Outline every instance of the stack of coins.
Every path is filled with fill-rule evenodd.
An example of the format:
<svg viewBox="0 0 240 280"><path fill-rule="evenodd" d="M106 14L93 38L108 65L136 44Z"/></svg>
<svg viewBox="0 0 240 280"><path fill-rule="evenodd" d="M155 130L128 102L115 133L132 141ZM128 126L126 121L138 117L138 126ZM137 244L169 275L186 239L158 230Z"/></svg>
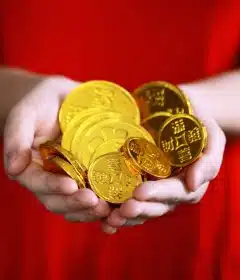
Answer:
<svg viewBox="0 0 240 280"><path fill-rule="evenodd" d="M206 131L200 121L192 115L192 109L189 101L181 90L167 82L153 82L144 85L135 90L132 95L119 85L105 81L91 81L81 84L66 96L59 111L59 122L62 133L61 144L49 141L40 146L40 153L43 160L43 168L48 171L67 174L75 180L80 188L90 187L99 197L111 203L117 204L122 203L131 197L135 188L148 179L156 179L167 178L177 170L190 164L200 156L206 142Z"/></svg>
<svg viewBox="0 0 240 280"><path fill-rule="evenodd" d="M206 145L207 141L207 132L204 126L193 114L193 110L189 100L183 92L178 87L166 82L157 82L148 83L141 86L134 91L133 95L138 104L141 109L142 124L151 134L154 138L157 144L161 149L173 168L174 173L191 164L201 156L202 152Z"/></svg>
<svg viewBox="0 0 240 280"><path fill-rule="evenodd" d="M76 160L70 152L65 149L61 147L61 145L53 141L48 141L45 143L40 145L40 154L43 161L43 168L47 171L55 173L64 174L66 174L75 180L80 188L84 188L86 187L86 183L87 171L83 165L77 160Z"/></svg>

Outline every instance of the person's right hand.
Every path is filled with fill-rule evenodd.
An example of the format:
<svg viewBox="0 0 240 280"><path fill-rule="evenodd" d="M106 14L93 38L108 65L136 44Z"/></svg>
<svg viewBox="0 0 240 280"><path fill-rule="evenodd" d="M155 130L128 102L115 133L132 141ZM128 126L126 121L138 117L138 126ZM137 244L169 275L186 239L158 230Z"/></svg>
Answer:
<svg viewBox="0 0 240 280"><path fill-rule="evenodd" d="M13 107L7 119L4 134L4 155L6 171L10 178L17 180L20 184L25 186L36 195L36 196L44 205L51 212L64 214L65 218L72 221L80 221L84 222L93 221L109 215L110 209L107 203L100 199L89 189L82 189L78 190L77 184L70 178L66 176L54 174L44 171L41 166L32 161L32 158L40 144L48 140L55 140L60 134L60 129L58 123L58 112L62 102L65 97L78 83L63 77L52 77L44 80L40 79L38 84L17 104Z"/></svg>

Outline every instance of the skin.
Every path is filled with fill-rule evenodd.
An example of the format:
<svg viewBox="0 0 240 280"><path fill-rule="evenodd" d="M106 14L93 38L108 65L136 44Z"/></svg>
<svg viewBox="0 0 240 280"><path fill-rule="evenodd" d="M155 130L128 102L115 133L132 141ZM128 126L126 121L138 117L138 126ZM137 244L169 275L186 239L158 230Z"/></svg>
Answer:
<svg viewBox="0 0 240 280"><path fill-rule="evenodd" d="M75 87L77 83L65 77L45 77L14 69L1 69L0 74L0 91L2 95L1 106L1 131L4 131L4 152L6 172L10 177L28 188L43 204L49 211L62 214L67 220L85 222L101 220L103 229L107 233L111 234L116 232L119 227L142 224L147 219L161 216L173 210L180 203L195 203L199 202L207 190L210 181L217 177L222 161L226 140L225 133L240 134L240 112L237 105L240 101L240 71L227 73L211 79L180 86L188 96L193 106L196 115L206 126L208 133L208 145L202 157L187 169L184 175L158 181L146 182L136 189L133 198L112 211L106 202L102 201L89 189L78 190L75 182L70 178L60 175L51 174L42 170L40 166L33 161L32 157L39 157L35 149L47 139L56 139L60 133L57 118L59 108L62 101L71 89ZM229 96L229 92L235 93Z"/></svg>

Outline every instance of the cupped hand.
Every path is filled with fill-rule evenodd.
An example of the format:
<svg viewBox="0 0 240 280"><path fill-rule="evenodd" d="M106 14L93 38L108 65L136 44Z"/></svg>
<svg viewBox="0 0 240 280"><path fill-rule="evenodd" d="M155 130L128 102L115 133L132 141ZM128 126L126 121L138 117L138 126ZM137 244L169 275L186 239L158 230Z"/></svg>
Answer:
<svg viewBox="0 0 240 280"><path fill-rule="evenodd" d="M133 194L133 198L122 204L120 208L114 209L103 223L103 230L108 233L114 233L119 227L129 225L136 225L144 223L146 219L150 218L159 217L175 209L175 207L181 203L195 203L199 202L207 190L210 181L212 181L217 175L220 169L223 158L226 140L226 138L222 130L216 122L204 108L204 105L194 98L194 94L189 96L189 97L193 106L194 113L203 123L207 130L208 136L207 145L200 159L185 169L185 171L181 175L157 181L149 181L144 183L137 188Z"/></svg>
<svg viewBox="0 0 240 280"><path fill-rule="evenodd" d="M60 213L64 215L66 219L73 221L81 221L85 222L99 219L108 215L110 210L108 204L100 199L89 189L82 189L78 190L77 184L70 178L66 176L54 174L44 171L40 165L34 162L33 158L39 145L47 140L52 140L57 139L60 135L60 130L58 122L58 112L62 102L67 94L78 84L70 79L62 77L52 77L45 79L39 79L38 83L11 111L7 119L4 132L4 156L6 172L10 177L26 187L35 194L48 210L55 213Z"/></svg>

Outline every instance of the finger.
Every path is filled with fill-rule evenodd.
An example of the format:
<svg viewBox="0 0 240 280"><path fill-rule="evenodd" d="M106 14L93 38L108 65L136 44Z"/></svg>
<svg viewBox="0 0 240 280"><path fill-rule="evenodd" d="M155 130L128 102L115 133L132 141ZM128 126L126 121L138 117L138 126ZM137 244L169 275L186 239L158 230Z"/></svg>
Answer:
<svg viewBox="0 0 240 280"><path fill-rule="evenodd" d="M17 180L23 185L33 192L47 194L71 194L78 190L77 184L74 180L69 177L44 171L40 165L33 162L18 176L17 175Z"/></svg>
<svg viewBox="0 0 240 280"><path fill-rule="evenodd" d="M174 209L175 207L174 205L166 204L163 203L149 202L138 201L134 199L131 199L125 203L121 205L120 210L120 214L122 217L129 218L143 217L144 218L158 217L163 215Z"/></svg>
<svg viewBox="0 0 240 280"><path fill-rule="evenodd" d="M177 177L173 177L171 178L165 179L157 181L149 181L144 183L139 187L135 190L134 195L135 198L140 201L163 202L171 204L184 203L194 203L200 199L203 196L207 189L208 183L203 184L203 186L194 192L190 192L186 189L184 181Z"/></svg>
<svg viewBox="0 0 240 280"><path fill-rule="evenodd" d="M98 200L90 190L86 189L81 189L74 193L75 194L69 196L61 195L44 195L38 196L39 200L43 203L47 210L51 212L57 213L59 214L74 213L80 210L91 208L96 206L98 202Z"/></svg>
<svg viewBox="0 0 240 280"><path fill-rule="evenodd" d="M24 107L24 111L20 106L10 113L5 126L4 137L4 157L6 169L7 173L11 176L17 175L25 169L27 165L30 161L31 155L31 147L33 142L33 138L35 133L35 121L36 117L34 111L35 110L29 110L27 106Z"/></svg>
<svg viewBox="0 0 240 280"><path fill-rule="evenodd" d="M127 219L121 216L119 207L116 210L115 208L104 222L106 224L107 224L112 227L130 226L135 226L141 224L142 224L147 220L142 218L138 217L135 219Z"/></svg>
<svg viewBox="0 0 240 280"><path fill-rule="evenodd" d="M113 210L107 218L105 222L108 225L112 227L120 227L124 225L127 221L127 219L125 217L121 216L120 211L120 210L121 209L117 208Z"/></svg>
<svg viewBox="0 0 240 280"><path fill-rule="evenodd" d="M102 223L102 228L103 232L105 232L107 234L111 235L116 233L117 232L117 228L115 228L105 223Z"/></svg>
<svg viewBox="0 0 240 280"><path fill-rule="evenodd" d="M105 201L101 199L99 199L97 204L91 211L92 214L102 218L107 217L110 213L111 210L109 204Z"/></svg>
<svg viewBox="0 0 240 280"><path fill-rule="evenodd" d="M226 142L226 138L224 134L215 121L207 119L204 123L208 132L207 146L201 158L198 160L186 170L186 185L189 190L193 191L199 188L203 184L214 179L217 175L219 171L223 158L224 151Z"/></svg>
<svg viewBox="0 0 240 280"><path fill-rule="evenodd" d="M106 217L110 212L110 208L106 201L100 200L99 200L96 206L91 207L91 209L88 209L84 211L77 211L66 214L65 217L68 220L72 221L87 222L99 220L101 218Z"/></svg>

